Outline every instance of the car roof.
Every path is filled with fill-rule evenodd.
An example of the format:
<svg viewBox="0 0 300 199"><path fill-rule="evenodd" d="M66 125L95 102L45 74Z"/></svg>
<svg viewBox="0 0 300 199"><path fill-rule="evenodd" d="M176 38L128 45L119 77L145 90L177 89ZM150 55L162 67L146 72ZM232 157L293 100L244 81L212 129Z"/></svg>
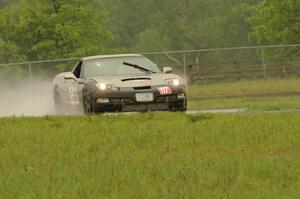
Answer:
<svg viewBox="0 0 300 199"><path fill-rule="evenodd" d="M130 57L142 57L142 55L138 54L117 54L115 55L103 55L91 56L82 58L82 61L86 61L96 59L100 59L115 58Z"/></svg>

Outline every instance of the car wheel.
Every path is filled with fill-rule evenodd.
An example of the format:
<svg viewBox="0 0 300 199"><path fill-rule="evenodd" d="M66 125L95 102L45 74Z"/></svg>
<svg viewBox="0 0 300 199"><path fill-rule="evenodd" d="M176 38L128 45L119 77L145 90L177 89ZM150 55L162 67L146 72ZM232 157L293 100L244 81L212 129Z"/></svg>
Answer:
<svg viewBox="0 0 300 199"><path fill-rule="evenodd" d="M180 102L174 103L169 105L169 110L173 112L186 112L187 110L187 103L186 101L182 101Z"/></svg>
<svg viewBox="0 0 300 199"><path fill-rule="evenodd" d="M83 95L82 102L83 110L84 114L88 115L92 113L93 112L92 109L92 99L91 94L88 89L84 89L83 91Z"/></svg>
<svg viewBox="0 0 300 199"><path fill-rule="evenodd" d="M54 98L55 110L56 114L60 115L63 114L64 110L63 112L63 106L61 98L57 90L55 88L54 93Z"/></svg>

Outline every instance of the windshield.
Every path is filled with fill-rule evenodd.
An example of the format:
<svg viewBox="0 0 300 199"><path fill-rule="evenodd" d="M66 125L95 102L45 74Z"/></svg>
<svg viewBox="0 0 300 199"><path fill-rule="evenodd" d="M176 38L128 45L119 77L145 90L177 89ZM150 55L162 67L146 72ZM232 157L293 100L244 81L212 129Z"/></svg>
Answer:
<svg viewBox="0 0 300 199"><path fill-rule="evenodd" d="M153 71L156 73L161 73L160 69L153 63L148 59L144 57L120 57L116 58L106 58L96 59L85 61L83 63L83 76L88 77L105 76L126 75L141 75L150 74L147 71L132 67L125 64L124 63L128 62L128 63L137 65L148 70Z"/></svg>

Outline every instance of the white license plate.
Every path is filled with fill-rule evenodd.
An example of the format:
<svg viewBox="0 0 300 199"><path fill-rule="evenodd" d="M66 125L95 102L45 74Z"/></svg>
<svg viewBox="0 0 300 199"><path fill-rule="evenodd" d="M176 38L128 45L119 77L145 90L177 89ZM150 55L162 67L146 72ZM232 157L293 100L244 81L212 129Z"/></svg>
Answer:
<svg viewBox="0 0 300 199"><path fill-rule="evenodd" d="M136 101L139 102L152 102L154 100L154 96L153 93L137 93L136 96Z"/></svg>

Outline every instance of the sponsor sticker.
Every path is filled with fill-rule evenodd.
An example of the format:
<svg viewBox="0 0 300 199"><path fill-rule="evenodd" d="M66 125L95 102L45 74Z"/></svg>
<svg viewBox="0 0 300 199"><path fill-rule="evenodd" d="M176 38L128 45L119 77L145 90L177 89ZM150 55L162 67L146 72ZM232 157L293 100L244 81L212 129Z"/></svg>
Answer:
<svg viewBox="0 0 300 199"><path fill-rule="evenodd" d="M168 95L172 94L172 91L170 87L159 87L158 89L161 95Z"/></svg>

